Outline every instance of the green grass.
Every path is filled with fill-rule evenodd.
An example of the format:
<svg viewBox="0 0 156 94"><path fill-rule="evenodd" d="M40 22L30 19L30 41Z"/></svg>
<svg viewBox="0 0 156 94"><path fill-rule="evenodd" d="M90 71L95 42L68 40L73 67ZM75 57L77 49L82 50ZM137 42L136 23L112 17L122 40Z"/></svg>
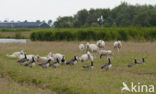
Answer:
<svg viewBox="0 0 156 94"><path fill-rule="evenodd" d="M155 70L156 66L156 58L155 60L156 47L155 49L156 43L154 42L139 43L129 42L124 42L120 54L115 51L114 51L112 46L113 42L106 42L106 48L104 49L109 49L113 50L115 54L112 60L113 65L111 69L109 71L101 70L100 68L103 64L107 62L108 61L104 58L100 61L97 54L94 64L95 65L94 69L88 69L90 70L84 69L81 67L84 65L88 65L89 63L90 62L79 63L74 66L68 66L62 65L55 69L53 68L42 69L41 67L37 66L36 66L32 68L25 67L17 63L16 62L17 59L12 59L5 56L7 53L11 53L23 49L29 54L38 54L42 56L46 56L50 51L54 52L58 52L64 54L67 60L71 59L75 55L81 56L80 55L84 53L79 51L78 46L79 42L31 42L25 45L21 44L1 44L0 52L0 61L1 65L0 68L0 72L1 76L8 76L19 83L30 83L42 88L46 88L59 94L121 94L122 82L128 82L126 83L134 82L137 84L138 81L142 84L151 84L156 85L156 74ZM146 57L146 64L133 67L134 68L128 68L127 65L131 63L132 63L134 58L138 58L140 62L142 57ZM132 93L126 92L122 94L134 94ZM147 93L139 93L142 94L149 94ZM86 42L81 42L84 43Z"/></svg>
<svg viewBox="0 0 156 94"><path fill-rule="evenodd" d="M20 84L15 81L11 79L9 78L11 77L0 77L0 83L1 81L0 88L0 94L57 94L55 92L51 92L50 90L40 88L32 84L25 84L27 83Z"/></svg>

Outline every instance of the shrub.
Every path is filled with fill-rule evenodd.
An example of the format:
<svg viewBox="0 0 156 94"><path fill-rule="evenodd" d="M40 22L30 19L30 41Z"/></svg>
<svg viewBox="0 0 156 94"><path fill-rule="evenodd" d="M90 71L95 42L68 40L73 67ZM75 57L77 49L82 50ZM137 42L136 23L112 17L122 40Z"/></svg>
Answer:
<svg viewBox="0 0 156 94"><path fill-rule="evenodd" d="M76 40L80 41L87 40L87 41L94 40L98 40L100 39L108 41L117 40L121 40L125 41L130 40L139 40L137 41L144 40L155 40L156 38L156 28L138 28L131 27L127 28L102 28L104 29L98 28L89 28L71 29L59 29L45 30L47 29L40 31L33 31L30 36L31 40L36 41L36 40L45 41L53 41L57 40L61 41L62 40L71 41Z"/></svg>

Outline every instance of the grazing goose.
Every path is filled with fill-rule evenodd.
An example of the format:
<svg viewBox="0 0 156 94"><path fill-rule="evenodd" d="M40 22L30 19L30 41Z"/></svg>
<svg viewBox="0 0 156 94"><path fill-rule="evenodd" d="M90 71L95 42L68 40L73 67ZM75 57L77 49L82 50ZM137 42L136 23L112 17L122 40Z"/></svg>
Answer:
<svg viewBox="0 0 156 94"><path fill-rule="evenodd" d="M24 58L18 60L17 62L23 64L28 61L30 60L27 59L26 52L24 55Z"/></svg>
<svg viewBox="0 0 156 94"><path fill-rule="evenodd" d="M32 57L32 61L30 61L30 63L24 65L24 66L28 66L32 68L34 65L35 67L35 62L34 57Z"/></svg>
<svg viewBox="0 0 156 94"><path fill-rule="evenodd" d="M56 62L55 61L52 65L51 63L50 66L55 68L59 66L59 59L57 59Z"/></svg>
<svg viewBox="0 0 156 94"><path fill-rule="evenodd" d="M40 64L38 65L41 66L42 68L46 68L49 67L51 60L50 58L47 62Z"/></svg>
<svg viewBox="0 0 156 94"><path fill-rule="evenodd" d="M75 59L72 59L65 64L69 65L75 65L77 63L78 59L75 55L74 58Z"/></svg>
<svg viewBox="0 0 156 94"><path fill-rule="evenodd" d="M106 69L106 71L110 69L112 66L110 59L109 57L108 59L108 63L102 66L101 69Z"/></svg>
<svg viewBox="0 0 156 94"><path fill-rule="evenodd" d="M129 65L128 66L128 67L132 67L138 64L136 59L134 59L134 63Z"/></svg>
<svg viewBox="0 0 156 94"><path fill-rule="evenodd" d="M83 66L82 67L87 69L91 69L94 68L93 62L91 60L91 65Z"/></svg>
<svg viewBox="0 0 156 94"><path fill-rule="evenodd" d="M145 64L145 60L146 59L142 58L142 62L136 63L139 64Z"/></svg>

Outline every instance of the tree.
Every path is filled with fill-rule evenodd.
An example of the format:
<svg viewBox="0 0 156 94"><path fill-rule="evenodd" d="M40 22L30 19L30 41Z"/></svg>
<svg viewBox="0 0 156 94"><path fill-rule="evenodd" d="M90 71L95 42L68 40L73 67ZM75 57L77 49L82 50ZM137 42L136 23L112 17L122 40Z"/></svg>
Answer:
<svg viewBox="0 0 156 94"><path fill-rule="evenodd" d="M40 20L36 20L37 24L38 23L42 22Z"/></svg>
<svg viewBox="0 0 156 94"><path fill-rule="evenodd" d="M75 24L79 24L79 26L81 26L85 25L86 22L88 17L88 11L85 9L78 11L76 15L74 17L75 20L78 20L75 22L79 22Z"/></svg>
<svg viewBox="0 0 156 94"><path fill-rule="evenodd" d="M52 25L52 20L48 20L48 25L52 26L50 25Z"/></svg>
<svg viewBox="0 0 156 94"><path fill-rule="evenodd" d="M57 27L65 28L69 28L73 27L74 20L72 16L67 16L63 17L59 17L58 16L57 21L54 22L54 26Z"/></svg>
<svg viewBox="0 0 156 94"><path fill-rule="evenodd" d="M4 20L4 22L8 22L8 20Z"/></svg>
<svg viewBox="0 0 156 94"><path fill-rule="evenodd" d="M29 21L25 20L24 23L27 23Z"/></svg>
<svg viewBox="0 0 156 94"><path fill-rule="evenodd" d="M104 26L107 27L116 26L114 27L120 26L118 27L136 26L156 26L156 6L148 5L129 5L128 3L124 2L123 1L120 5L112 9L100 9L102 8L97 9L93 9L93 8L89 10L83 9L79 11L73 16L58 17L58 18L54 23L55 26L58 27L90 27L97 26L97 18L103 16L104 20Z"/></svg>
<svg viewBox="0 0 156 94"><path fill-rule="evenodd" d="M136 25L146 26L150 26L150 16L148 12L146 11L141 13L140 13L135 16L134 21L135 25L138 26Z"/></svg>

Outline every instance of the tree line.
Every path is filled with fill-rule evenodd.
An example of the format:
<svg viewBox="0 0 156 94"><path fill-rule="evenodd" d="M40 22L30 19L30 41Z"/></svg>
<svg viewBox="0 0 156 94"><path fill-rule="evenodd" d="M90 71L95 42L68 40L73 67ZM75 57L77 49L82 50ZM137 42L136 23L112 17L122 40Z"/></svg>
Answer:
<svg viewBox="0 0 156 94"><path fill-rule="evenodd" d="M77 12L74 16L70 16L58 17L56 21L55 21L53 25L57 28L71 28L88 27L101 27L99 26L106 27L130 27L128 26L152 27L156 26L156 5L132 5L125 3L127 2L122 2L120 5L112 9L106 8L108 9L101 9L103 8L95 9L91 9L89 10L83 9ZM104 18L102 19L103 21L100 20L100 17Z"/></svg>

